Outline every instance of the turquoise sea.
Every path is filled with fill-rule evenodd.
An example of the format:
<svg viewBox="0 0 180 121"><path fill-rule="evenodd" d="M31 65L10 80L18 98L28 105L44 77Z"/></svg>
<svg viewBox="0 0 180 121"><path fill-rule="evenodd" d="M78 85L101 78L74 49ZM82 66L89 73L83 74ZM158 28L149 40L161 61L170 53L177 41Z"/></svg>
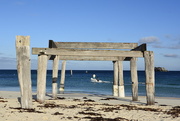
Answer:
<svg viewBox="0 0 180 121"><path fill-rule="evenodd" d="M65 85L65 93L73 92L84 93L93 94L97 94L112 95L113 75L113 71L111 70L73 70L73 74L71 76L70 71L71 70L66 70ZM155 72L155 96L162 97L176 97L180 98L180 71L170 71L168 72ZM20 90L18 81L17 72L16 70L0 70L0 91L18 91ZM146 95L145 84L145 72L143 71L138 71L138 76L139 84L138 88L139 88L138 92L139 96L144 96ZM131 80L130 71L124 71L125 94L127 96L131 96ZM48 93L51 93L52 87L52 71L48 69L47 74L47 83L46 87ZM32 79L32 88L33 92L36 92L37 82L37 73L36 69L31 71ZM106 83L99 83L91 82L91 78L93 74L96 74L100 80L106 81ZM61 71L59 71L58 85L59 85L60 79L60 75Z"/></svg>

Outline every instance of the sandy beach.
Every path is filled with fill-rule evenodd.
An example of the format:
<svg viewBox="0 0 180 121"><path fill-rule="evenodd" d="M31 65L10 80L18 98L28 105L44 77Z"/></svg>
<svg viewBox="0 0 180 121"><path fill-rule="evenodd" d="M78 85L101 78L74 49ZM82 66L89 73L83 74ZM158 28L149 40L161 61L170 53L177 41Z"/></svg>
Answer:
<svg viewBox="0 0 180 121"><path fill-rule="evenodd" d="M120 98L111 96L104 95L82 94L75 93L71 94L59 94L57 100L53 100L50 93L46 95L46 100L44 104L40 104L35 100L37 95L33 94L33 109L20 109L20 93L18 92L4 91L0 91L0 121L35 121L39 120L44 121L58 121L56 120L65 121L137 121L135 120L142 121L180 121L180 99L178 98L156 97L156 101L155 105L151 106L146 106L146 97L139 97L139 101L134 101L136 102L131 101L131 97Z"/></svg>

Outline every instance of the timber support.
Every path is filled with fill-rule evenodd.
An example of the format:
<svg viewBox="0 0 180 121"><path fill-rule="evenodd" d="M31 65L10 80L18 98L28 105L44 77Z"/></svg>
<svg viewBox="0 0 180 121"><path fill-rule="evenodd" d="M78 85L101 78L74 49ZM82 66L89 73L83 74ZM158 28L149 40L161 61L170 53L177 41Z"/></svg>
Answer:
<svg viewBox="0 0 180 121"><path fill-rule="evenodd" d="M155 101L154 97L155 89L155 85L153 84L155 84L154 80L155 82L154 71L154 56L152 51L145 51L144 54L145 58L144 56L145 62L145 66L146 82L146 93L147 97L146 95L147 100L147 104L150 105L154 105L155 102L154 99Z"/></svg>
<svg viewBox="0 0 180 121"><path fill-rule="evenodd" d="M44 103L45 99L46 87L46 80L47 68L47 64L48 56L43 54L42 55L38 55L38 63L37 78L37 101L41 103Z"/></svg>
<svg viewBox="0 0 180 121"><path fill-rule="evenodd" d="M66 66L66 62L65 59L62 63L61 75L60 86L59 90L62 95L64 93L64 89L65 77L65 70Z"/></svg>
<svg viewBox="0 0 180 121"><path fill-rule="evenodd" d="M134 101L138 101L138 82L137 67L136 60L138 59L135 58L131 58L130 63L131 76L132 84L132 100Z"/></svg>
<svg viewBox="0 0 180 121"><path fill-rule="evenodd" d="M53 67L52 80L52 96L55 100L57 97L57 86L58 72L59 60L59 56L56 55L53 61Z"/></svg>
<svg viewBox="0 0 180 121"><path fill-rule="evenodd" d="M118 96L121 97L125 97L124 85L123 72L123 61L118 61L118 83L119 81L118 85L119 93L118 91Z"/></svg>
<svg viewBox="0 0 180 121"><path fill-rule="evenodd" d="M18 78L20 87L21 97L21 108L29 109L32 108L32 96L31 79L31 73L30 64L31 66L30 59L30 36L16 36L16 50L17 62L17 66Z"/></svg>

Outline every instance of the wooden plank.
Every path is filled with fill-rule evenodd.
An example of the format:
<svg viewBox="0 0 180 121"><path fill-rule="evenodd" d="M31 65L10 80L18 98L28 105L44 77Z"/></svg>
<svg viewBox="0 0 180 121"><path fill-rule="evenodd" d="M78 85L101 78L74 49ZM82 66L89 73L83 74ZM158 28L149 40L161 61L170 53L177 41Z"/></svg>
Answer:
<svg viewBox="0 0 180 121"><path fill-rule="evenodd" d="M147 48L146 44L142 44L137 47L131 50L136 51L146 51L147 49Z"/></svg>
<svg viewBox="0 0 180 121"><path fill-rule="evenodd" d="M93 42L54 42L57 46L59 48L84 48L99 49L133 49L137 47L139 45L136 43L109 43Z"/></svg>
<svg viewBox="0 0 180 121"><path fill-rule="evenodd" d="M123 72L123 61L117 61L118 63L118 83L119 81L118 90L119 88L118 96L121 97L125 97L124 85Z"/></svg>
<svg viewBox="0 0 180 121"><path fill-rule="evenodd" d="M66 60L62 61L62 65L61 74L60 87L59 89L60 93L64 93L64 89L65 75L65 71L66 65L66 61L64 61Z"/></svg>
<svg viewBox="0 0 180 121"><path fill-rule="evenodd" d="M155 89L155 85L154 87L155 82L154 71L154 56L152 51L146 51L144 52L145 58L144 57L145 61L145 66L146 82L146 88L147 100L147 104L150 105L154 105L155 101L154 97Z"/></svg>
<svg viewBox="0 0 180 121"><path fill-rule="evenodd" d="M18 78L20 87L21 95L21 108L29 109L32 108L32 97L31 80L31 72L30 51L30 36L16 36L16 48L17 62L17 66Z"/></svg>
<svg viewBox="0 0 180 121"><path fill-rule="evenodd" d="M127 57L144 57L143 52L139 51L128 51L112 50L92 50L86 49L88 50L84 49L68 49L52 48L32 48L32 54L44 54L51 55L68 56L86 56L103 57L110 57L114 56Z"/></svg>
<svg viewBox="0 0 180 121"><path fill-rule="evenodd" d="M113 82L113 96L118 96L118 62L117 61L113 61L114 77Z"/></svg>
<svg viewBox="0 0 180 121"><path fill-rule="evenodd" d="M46 82L47 68L47 64L48 56L46 55L39 55L38 58L38 64L37 79L37 101L40 103L44 103L45 99L46 87Z"/></svg>
<svg viewBox="0 0 180 121"><path fill-rule="evenodd" d="M58 72L59 60L59 56L55 56L54 60L53 61L53 72L52 77L53 75L52 80L52 97L55 99L57 99L57 86Z"/></svg>
<svg viewBox="0 0 180 121"><path fill-rule="evenodd" d="M124 57L97 57L83 56L60 56L59 59L62 60L77 60L84 61L82 60L93 61L118 61L119 60L123 61L124 60L125 61L130 61L125 59L125 60L124 59Z"/></svg>
<svg viewBox="0 0 180 121"><path fill-rule="evenodd" d="M130 62L131 77L132 83L132 100L134 101L138 101L138 82L137 67L136 61L137 59L136 58L132 58Z"/></svg>
<svg viewBox="0 0 180 121"><path fill-rule="evenodd" d="M55 44L53 40L49 40L49 48L57 48L57 45Z"/></svg>

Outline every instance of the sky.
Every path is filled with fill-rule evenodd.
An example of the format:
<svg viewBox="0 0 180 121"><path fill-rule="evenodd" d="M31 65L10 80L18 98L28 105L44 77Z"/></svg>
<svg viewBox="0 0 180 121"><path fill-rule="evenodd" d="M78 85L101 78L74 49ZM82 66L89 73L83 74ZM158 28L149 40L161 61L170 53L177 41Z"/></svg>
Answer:
<svg viewBox="0 0 180 121"><path fill-rule="evenodd" d="M180 0L0 0L0 69L16 69L16 52L15 43L16 35L30 36L30 47L40 47L44 48L48 47L48 41L53 40L57 42L112 42L139 43L137 44L147 43L148 51L154 51L154 67L164 67L168 70L180 70ZM67 69L80 70L113 70L113 63L109 61L67 61ZM37 55L31 55L31 69L37 69ZM138 70L144 70L144 58L139 58L137 62ZM123 66L124 70L129 70L130 62L123 62ZM48 69L52 69L52 61L48 61ZM59 68L61 68L61 60L60 62Z"/></svg>

